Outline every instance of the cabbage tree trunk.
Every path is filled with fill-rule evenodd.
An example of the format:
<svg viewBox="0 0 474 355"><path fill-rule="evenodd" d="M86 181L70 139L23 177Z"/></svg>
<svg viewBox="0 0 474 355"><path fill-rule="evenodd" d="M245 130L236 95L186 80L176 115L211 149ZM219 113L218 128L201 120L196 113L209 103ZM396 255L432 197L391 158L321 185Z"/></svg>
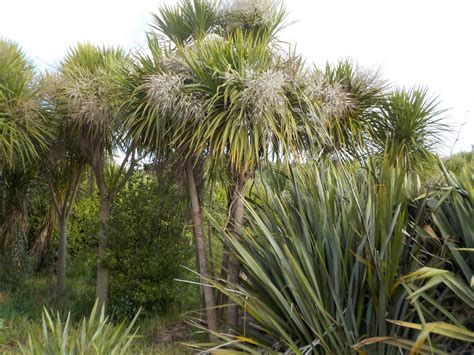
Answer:
<svg viewBox="0 0 474 355"><path fill-rule="evenodd" d="M106 258L106 254L108 242L108 235L111 204L108 197L105 196L100 199L99 231L98 250L97 276L96 285L96 297L98 300L99 306L105 305L108 297L108 278L109 272Z"/></svg>
<svg viewBox="0 0 474 355"><path fill-rule="evenodd" d="M56 295L59 300L65 293L66 271L67 247L67 240L68 222L70 214L74 205L79 188L83 169L80 167L77 169L71 169L70 179L65 190L55 188L53 179L50 175L48 179L48 184L58 224L59 243L58 250L58 255Z"/></svg>
<svg viewBox="0 0 474 355"><path fill-rule="evenodd" d="M200 279L205 305L206 317L208 328L211 332L217 332L218 328L217 314L215 298L214 292L212 286L207 282L206 278L209 277L209 268L205 245L201 207L199 202L199 198L194 176L193 168L191 164L187 164L186 169L186 175L191 203L191 213L193 228L193 233L195 238L197 255L197 265L200 272ZM211 336L211 340L216 340L212 334Z"/></svg>
<svg viewBox="0 0 474 355"><path fill-rule="evenodd" d="M236 178L234 182L233 189L231 196L231 202L229 208L230 223L229 230L233 237L238 240L242 237L243 223L244 219L245 187L249 177L245 174L235 174ZM231 250L229 250L228 271L228 281L232 284L238 284L240 280L240 274L241 266L239 260ZM232 301L228 308L227 318L228 324L230 329L236 329L238 325L238 307Z"/></svg>
<svg viewBox="0 0 474 355"><path fill-rule="evenodd" d="M98 246L97 277L96 284L96 296L99 307L105 306L108 296L108 281L109 269L107 263L106 257L109 238L109 223L111 211L111 207L115 197L130 179L140 159L135 156L136 151L135 145L130 145L122 162L116 173L117 175L113 186L107 184L105 175L106 159L102 151L98 150L94 155L91 163L99 193L100 202L99 221Z"/></svg>
<svg viewBox="0 0 474 355"><path fill-rule="evenodd" d="M67 230L68 216L64 215L58 217L59 232L59 239L58 258L57 281L57 294L58 298L64 295L65 291L66 270L67 248Z"/></svg>
<svg viewBox="0 0 474 355"><path fill-rule="evenodd" d="M29 251L29 255L30 255L33 261L32 267L34 271L38 270L38 269L41 264L51 239L53 228L52 216L51 213L48 213L35 241L33 245Z"/></svg>

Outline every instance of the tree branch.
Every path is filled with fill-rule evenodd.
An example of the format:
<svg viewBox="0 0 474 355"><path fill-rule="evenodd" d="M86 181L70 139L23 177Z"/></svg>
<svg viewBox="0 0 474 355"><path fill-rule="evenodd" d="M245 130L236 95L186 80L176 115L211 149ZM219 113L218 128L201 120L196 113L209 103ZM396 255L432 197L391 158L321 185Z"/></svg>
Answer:
<svg viewBox="0 0 474 355"><path fill-rule="evenodd" d="M131 158L129 167L124 176L110 193L111 199L113 199L117 193L121 190L130 178L132 175L134 171L136 166L141 159L142 158L137 159L135 153L136 151L134 147L130 148L131 153ZM122 163L121 168L125 166L126 160L125 158ZM120 168L119 170L119 174L121 174ZM128 153L126 157L130 156Z"/></svg>
<svg viewBox="0 0 474 355"><path fill-rule="evenodd" d="M52 198L53 204L58 215L59 216L61 216L62 213L60 212L62 211L59 204L53 185L51 176L48 176L47 179L48 185Z"/></svg>
<svg viewBox="0 0 474 355"><path fill-rule="evenodd" d="M67 208L65 212L65 216L69 216L75 201L79 188L81 180L83 169L84 168L80 167L75 176L75 178L73 182L73 187L72 192L70 196L68 196L68 203Z"/></svg>
<svg viewBox="0 0 474 355"><path fill-rule="evenodd" d="M135 151L135 149L134 145L132 145L127 149L126 154L120 166L118 171L118 175L120 176L125 168L127 161L128 161L131 154L134 155ZM133 161L133 157L132 155L132 159Z"/></svg>
<svg viewBox="0 0 474 355"><path fill-rule="evenodd" d="M101 199L109 198L107 196L107 190L103 169L104 168L103 157L99 154L101 153L96 153L92 160L92 169L94 174Z"/></svg>

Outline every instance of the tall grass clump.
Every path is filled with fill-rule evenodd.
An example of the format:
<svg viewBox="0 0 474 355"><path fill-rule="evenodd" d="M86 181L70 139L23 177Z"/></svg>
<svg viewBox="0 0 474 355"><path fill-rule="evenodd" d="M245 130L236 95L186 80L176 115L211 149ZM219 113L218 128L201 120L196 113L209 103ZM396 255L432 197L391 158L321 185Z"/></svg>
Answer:
<svg viewBox="0 0 474 355"><path fill-rule="evenodd" d="M474 177L473 172L462 172L458 175L448 171L443 167L443 175L445 183L440 192L430 200L429 206L432 212L432 216L440 236L448 247L457 270L465 277L467 282L474 288Z"/></svg>
<svg viewBox="0 0 474 355"><path fill-rule="evenodd" d="M373 162L362 168L347 167L341 163L334 165L305 166L288 174L289 188L281 193L268 186L257 197L255 203L248 204L245 238L237 239L222 231L242 264L243 274L240 285L220 280L210 281L243 309L240 327L232 333L218 334L223 341L215 347L225 346L252 352L259 351L304 354L399 354L402 349L425 353L445 351L450 343L445 339L455 340L456 346L466 350L474 339L474 334L448 305L453 299L471 309L474 298L474 292L453 268L447 269L449 254L442 239L431 233L427 223L432 223L432 217L426 207L428 201L438 198L439 194L427 193L421 179L405 170L382 163ZM439 230L434 223L431 231Z"/></svg>
<svg viewBox="0 0 474 355"><path fill-rule="evenodd" d="M96 302L89 316L82 319L76 327L73 327L69 313L64 321L58 313L55 317L49 313L45 308L43 312L41 327L35 331L30 332L28 336L28 344L24 345L20 344L21 353L30 355L85 354L125 354L136 337L137 329L133 330L138 314L138 313L127 326L124 321L118 325L114 325L106 315L104 306L100 310L97 302Z"/></svg>

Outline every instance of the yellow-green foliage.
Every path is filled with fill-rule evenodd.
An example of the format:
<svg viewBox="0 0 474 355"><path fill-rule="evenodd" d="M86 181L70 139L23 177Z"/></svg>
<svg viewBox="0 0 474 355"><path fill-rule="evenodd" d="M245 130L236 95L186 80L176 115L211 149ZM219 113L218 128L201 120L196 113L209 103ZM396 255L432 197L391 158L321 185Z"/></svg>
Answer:
<svg viewBox="0 0 474 355"><path fill-rule="evenodd" d="M462 152L451 156L445 159L445 164L447 169L457 175L464 179L468 179L472 182L474 178L474 152Z"/></svg>
<svg viewBox="0 0 474 355"><path fill-rule="evenodd" d="M78 325L74 326L71 321L69 313L65 321L58 313L55 317L49 313L45 308L43 312L41 328L38 328L28 334L28 345L20 345L21 353L29 355L62 355L75 354L79 355L86 354L125 354L132 342L136 337L137 330L133 328L138 315L138 313L127 326L124 321L118 325L114 325L105 314L105 310L103 307L99 312L99 308L96 302L88 318L84 317Z"/></svg>

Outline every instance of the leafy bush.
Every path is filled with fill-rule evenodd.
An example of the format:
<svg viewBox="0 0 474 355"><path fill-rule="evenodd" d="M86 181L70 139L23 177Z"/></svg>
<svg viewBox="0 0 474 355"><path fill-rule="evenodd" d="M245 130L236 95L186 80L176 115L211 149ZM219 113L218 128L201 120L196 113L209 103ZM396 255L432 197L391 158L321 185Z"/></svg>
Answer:
<svg viewBox="0 0 474 355"><path fill-rule="evenodd" d="M474 152L462 152L451 156L446 159L446 165L447 169L458 175L462 174L464 171L468 171L471 175L470 177L472 180L472 174L474 171Z"/></svg>
<svg viewBox="0 0 474 355"><path fill-rule="evenodd" d="M93 190L89 196L84 197L77 201L74 207L74 211L70 219L69 225L68 248L69 254L74 257L77 253L84 252L92 252L93 255L97 252L98 234L98 226L99 200L97 190Z"/></svg>
<svg viewBox="0 0 474 355"><path fill-rule="evenodd" d="M31 259L28 257L26 245L23 235L20 235L10 242L8 250L7 250L0 255L0 290L3 289L15 290L19 288L31 274Z"/></svg>
<svg viewBox="0 0 474 355"><path fill-rule="evenodd" d="M85 316L75 329L71 324L69 313L65 321L60 317L59 312L54 319L45 308L43 312L41 329L28 335L28 345L20 345L21 353L30 355L85 354L124 354L130 346L136 335L137 330L133 331L134 324L137 318L138 314L134 317L127 327L124 321L117 326L113 325L105 314L105 310L103 307L99 313L97 301L87 319Z"/></svg>
<svg viewBox="0 0 474 355"><path fill-rule="evenodd" d="M4 320L0 318L0 345L4 344L6 340L5 336L3 335L4 325Z"/></svg>
<svg viewBox="0 0 474 355"><path fill-rule="evenodd" d="M119 316L132 316L140 306L146 311L163 312L173 303L179 300L186 302L187 286L174 280L183 276L184 266L188 266L192 256L191 238L185 232L185 206L176 189L166 178L158 178L146 173L136 173L118 197L112 209L110 235L110 253L108 258L110 269L110 304Z"/></svg>
<svg viewBox="0 0 474 355"><path fill-rule="evenodd" d="M191 266L192 252L191 238L185 233L186 209L185 201L167 174L161 174L159 178L150 173L139 171L132 176L130 181L117 197L112 206L109 235L108 258L110 274L110 305L114 310L115 317L125 316L132 317L140 306L145 312L163 312L169 306L177 302L190 303L190 298L194 299L196 295L191 291L189 286L178 283L173 279L182 277L185 270L182 266ZM71 257L68 278L84 280L88 278L92 284L95 277L98 227L98 215L99 203L96 191L92 191L90 195L78 201L70 221L69 250ZM84 300L84 305L90 304L94 299Z"/></svg>

